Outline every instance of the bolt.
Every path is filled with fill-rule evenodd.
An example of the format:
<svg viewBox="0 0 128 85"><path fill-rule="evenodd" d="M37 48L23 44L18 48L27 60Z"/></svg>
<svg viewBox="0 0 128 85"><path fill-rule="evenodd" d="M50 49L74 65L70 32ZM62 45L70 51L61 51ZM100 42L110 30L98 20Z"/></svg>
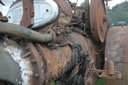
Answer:
<svg viewBox="0 0 128 85"><path fill-rule="evenodd" d="M32 59L31 62L32 64L36 64L36 60L34 59Z"/></svg>
<svg viewBox="0 0 128 85"><path fill-rule="evenodd" d="M17 79L16 78L16 82L20 84L22 84L22 81L21 81Z"/></svg>
<svg viewBox="0 0 128 85"><path fill-rule="evenodd" d="M25 10L28 10L28 7L25 7Z"/></svg>
<svg viewBox="0 0 128 85"><path fill-rule="evenodd" d="M47 10L46 8L46 12L49 12L48 8Z"/></svg>
<svg viewBox="0 0 128 85"><path fill-rule="evenodd" d="M22 84L22 82L20 81L17 83Z"/></svg>
<svg viewBox="0 0 128 85"><path fill-rule="evenodd" d="M120 72L118 75L117 73L117 79L121 79L122 76Z"/></svg>
<svg viewBox="0 0 128 85"><path fill-rule="evenodd" d="M32 52L27 52L26 54L21 57L24 58L28 57L31 53Z"/></svg>
<svg viewBox="0 0 128 85"><path fill-rule="evenodd" d="M34 77L37 78L39 78L39 73L34 73Z"/></svg>
<svg viewBox="0 0 128 85"><path fill-rule="evenodd" d="M16 83L18 80L19 79L16 79Z"/></svg>

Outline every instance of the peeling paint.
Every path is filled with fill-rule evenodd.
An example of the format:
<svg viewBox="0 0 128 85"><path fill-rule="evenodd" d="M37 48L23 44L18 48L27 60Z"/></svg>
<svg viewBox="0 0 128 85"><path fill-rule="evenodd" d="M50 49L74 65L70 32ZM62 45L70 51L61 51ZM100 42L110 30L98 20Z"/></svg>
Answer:
<svg viewBox="0 0 128 85"><path fill-rule="evenodd" d="M10 54L14 61L18 64L20 68L22 81L17 81L19 84L22 83L22 85L30 85L31 77L33 73L32 72L32 68L30 64L30 61L28 59L24 58L22 58L22 51L19 49L15 47L11 46L7 46L7 47L3 49Z"/></svg>

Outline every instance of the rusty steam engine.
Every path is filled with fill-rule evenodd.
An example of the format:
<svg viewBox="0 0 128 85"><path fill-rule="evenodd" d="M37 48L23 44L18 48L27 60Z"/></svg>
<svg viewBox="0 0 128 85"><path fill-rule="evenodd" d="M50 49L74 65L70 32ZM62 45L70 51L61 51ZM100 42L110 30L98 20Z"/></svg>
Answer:
<svg viewBox="0 0 128 85"><path fill-rule="evenodd" d="M125 46L127 41L126 37L128 30L122 28L117 30L114 28L109 29L109 23L106 12L105 4L105 0L85 0L84 6L77 6L76 3L72 3L67 0L16 0L11 6L8 12L7 17L0 16L0 59L0 78L2 85L9 85L5 81L9 82L15 85L49 85L49 82L56 81L58 80L62 82L71 83L68 85L94 85L94 81L95 81L97 77L103 77L109 79L121 79L121 75L123 67L118 65L115 67L114 63L124 63L122 56L128 55L125 51L126 47ZM110 85L115 85L113 84L107 84ZM115 37L120 37L118 39ZM117 69L121 67L122 69Z"/></svg>

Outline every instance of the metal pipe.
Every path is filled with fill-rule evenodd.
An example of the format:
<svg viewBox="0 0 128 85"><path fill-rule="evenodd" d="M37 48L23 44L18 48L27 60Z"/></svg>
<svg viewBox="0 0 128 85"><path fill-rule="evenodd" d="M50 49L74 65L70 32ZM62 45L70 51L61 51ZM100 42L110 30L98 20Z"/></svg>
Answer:
<svg viewBox="0 0 128 85"><path fill-rule="evenodd" d="M27 39L38 42L43 43L47 43L51 41L52 41L52 35L50 34L42 34L27 28L20 26L15 24L5 23L0 22L0 33L5 33L13 35L17 37L19 37Z"/></svg>

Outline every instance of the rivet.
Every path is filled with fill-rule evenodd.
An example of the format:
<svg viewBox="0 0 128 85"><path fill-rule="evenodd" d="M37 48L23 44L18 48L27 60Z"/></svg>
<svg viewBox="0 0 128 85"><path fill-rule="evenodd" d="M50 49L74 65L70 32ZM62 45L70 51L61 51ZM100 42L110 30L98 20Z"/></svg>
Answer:
<svg viewBox="0 0 128 85"><path fill-rule="evenodd" d="M37 78L39 78L39 73L34 73L34 77Z"/></svg>
<svg viewBox="0 0 128 85"><path fill-rule="evenodd" d="M22 84L22 82L20 81L17 83Z"/></svg>

